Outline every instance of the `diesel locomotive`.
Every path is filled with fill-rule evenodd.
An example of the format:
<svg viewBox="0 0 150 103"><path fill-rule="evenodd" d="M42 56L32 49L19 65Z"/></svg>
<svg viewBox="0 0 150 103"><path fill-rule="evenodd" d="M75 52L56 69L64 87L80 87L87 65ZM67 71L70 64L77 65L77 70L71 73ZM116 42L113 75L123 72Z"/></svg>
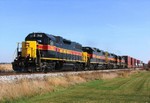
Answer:
<svg viewBox="0 0 150 103"><path fill-rule="evenodd" d="M60 36L56 36L44 33L36 32L37 33L32 33L28 34L24 41L21 44L21 48L18 44L17 51L17 55L13 62L12 61L13 70L17 72L45 72L57 70L76 70L74 71L81 70L88 70L107 69L123 68L127 67L127 62L126 64L125 59L123 56L119 56L115 54L104 51L97 48L91 47L85 47L83 46L79 43L68 40Z"/></svg>

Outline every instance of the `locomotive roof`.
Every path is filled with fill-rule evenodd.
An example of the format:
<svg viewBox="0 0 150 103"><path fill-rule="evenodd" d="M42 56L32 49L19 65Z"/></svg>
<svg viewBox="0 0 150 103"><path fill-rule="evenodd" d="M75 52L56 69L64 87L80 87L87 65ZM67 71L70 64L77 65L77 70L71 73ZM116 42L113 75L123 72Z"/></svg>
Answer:
<svg viewBox="0 0 150 103"><path fill-rule="evenodd" d="M56 40L54 36L50 34L39 32L32 32L34 33L30 33L27 37L31 35L39 35L37 34L43 35L49 38L50 38L50 39L55 41Z"/></svg>
<svg viewBox="0 0 150 103"><path fill-rule="evenodd" d="M48 36L47 37L51 38L54 42L54 39L56 42L56 38L53 36L55 35L48 34L44 34Z"/></svg>
<svg viewBox="0 0 150 103"><path fill-rule="evenodd" d="M56 39L59 38L63 40L65 40L71 42L73 44L77 44L83 46L81 44L70 40L64 38L60 36L54 36Z"/></svg>
<svg viewBox="0 0 150 103"><path fill-rule="evenodd" d="M104 52L106 51L104 51L94 47L90 47L88 46L86 47L82 47L84 48L88 48L92 50L92 51L96 51L97 53L97 51Z"/></svg>
<svg viewBox="0 0 150 103"><path fill-rule="evenodd" d="M39 35L43 35L49 38L54 41L56 41L57 38L61 38L60 39L68 41L72 43L73 44L81 45L82 46L81 44L70 40L64 38L60 36L56 36L54 35L41 32L32 32L34 33L30 33L27 37L31 36L29 35L34 35L35 34L36 35L41 34Z"/></svg>

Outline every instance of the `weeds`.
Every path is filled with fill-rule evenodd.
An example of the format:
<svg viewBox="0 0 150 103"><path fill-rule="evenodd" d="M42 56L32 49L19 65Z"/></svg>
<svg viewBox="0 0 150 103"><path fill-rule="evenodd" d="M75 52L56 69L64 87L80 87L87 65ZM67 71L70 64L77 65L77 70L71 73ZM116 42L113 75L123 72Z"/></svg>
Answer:
<svg viewBox="0 0 150 103"><path fill-rule="evenodd" d="M13 71L12 66L11 64L0 64L0 72L12 72Z"/></svg>
<svg viewBox="0 0 150 103"><path fill-rule="evenodd" d="M68 86L77 84L93 80L108 79L112 79L118 77L128 77L128 75L132 74L131 72L127 72L123 71L125 72L114 72L110 73L108 72L100 73L102 72L85 73L80 74L76 75L68 75L57 77L46 77L43 79L38 79L34 80L28 79L23 79L13 83L0 83L0 91L1 89L0 96L0 101L5 100L13 100L13 99L22 97L27 96L32 96L37 94L41 94L49 92L54 91L55 88L59 86L62 87L68 87Z"/></svg>

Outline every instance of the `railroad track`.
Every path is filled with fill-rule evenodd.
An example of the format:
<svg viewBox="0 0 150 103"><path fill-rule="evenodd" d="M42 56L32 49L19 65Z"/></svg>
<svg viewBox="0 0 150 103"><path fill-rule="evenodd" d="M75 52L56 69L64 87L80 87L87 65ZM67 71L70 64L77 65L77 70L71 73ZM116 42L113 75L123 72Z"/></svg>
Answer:
<svg viewBox="0 0 150 103"><path fill-rule="evenodd" d="M111 70L99 70L85 71L75 71L77 72L73 71L60 71L62 72L58 71L47 73L17 73L13 72L5 73L7 72L3 73L0 73L0 83L8 82L12 82L23 79L41 79L47 77L55 77L60 76L71 75L75 75L83 73L87 73L98 72L104 73L102 72L106 73L120 71L130 71L130 69L115 69Z"/></svg>
<svg viewBox="0 0 150 103"><path fill-rule="evenodd" d="M4 76L15 75L25 75L38 74L46 74L59 73L67 73L71 72L77 74L75 73L89 72L97 72L95 71L102 72L109 72L118 71L131 70L129 69L108 69L110 70L107 69L105 70L97 70L83 71L70 71L72 70L68 71L55 71L46 73L42 72L38 72L32 73L31 72L25 73L18 73L14 71L8 72L0 72L0 76Z"/></svg>

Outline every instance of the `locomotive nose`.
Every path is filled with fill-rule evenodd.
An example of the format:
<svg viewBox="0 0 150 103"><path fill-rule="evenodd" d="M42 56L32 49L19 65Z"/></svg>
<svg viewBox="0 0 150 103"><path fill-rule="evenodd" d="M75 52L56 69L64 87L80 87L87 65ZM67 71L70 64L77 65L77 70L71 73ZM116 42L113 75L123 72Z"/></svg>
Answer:
<svg viewBox="0 0 150 103"><path fill-rule="evenodd" d="M28 48L30 46L28 42L25 42L25 47Z"/></svg>
<svg viewBox="0 0 150 103"><path fill-rule="evenodd" d="M36 41L24 41L26 42L22 42L22 57L26 57L29 56L31 58L36 58L36 55L37 43Z"/></svg>

